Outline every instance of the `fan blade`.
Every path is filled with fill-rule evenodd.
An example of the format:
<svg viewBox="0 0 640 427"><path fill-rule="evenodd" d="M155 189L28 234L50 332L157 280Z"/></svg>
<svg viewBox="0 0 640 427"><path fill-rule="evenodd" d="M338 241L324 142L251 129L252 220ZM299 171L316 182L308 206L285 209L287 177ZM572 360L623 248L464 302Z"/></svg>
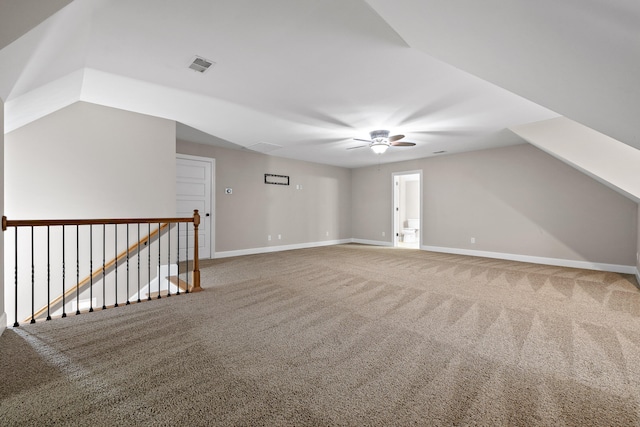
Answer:
<svg viewBox="0 0 640 427"><path fill-rule="evenodd" d="M370 143L374 141L362 139L357 138L353 138L353 140L358 141L366 142Z"/></svg>
<svg viewBox="0 0 640 427"><path fill-rule="evenodd" d="M363 146L359 146L346 148L348 150L363 148L368 147L368 145L361 145Z"/></svg>
<svg viewBox="0 0 640 427"><path fill-rule="evenodd" d="M400 135L394 135L389 137L388 140L390 142L394 142L399 140L405 137L405 135L404 135L398 134Z"/></svg>
<svg viewBox="0 0 640 427"><path fill-rule="evenodd" d="M394 146L415 146L416 144L417 143L407 142L394 142L389 145Z"/></svg>

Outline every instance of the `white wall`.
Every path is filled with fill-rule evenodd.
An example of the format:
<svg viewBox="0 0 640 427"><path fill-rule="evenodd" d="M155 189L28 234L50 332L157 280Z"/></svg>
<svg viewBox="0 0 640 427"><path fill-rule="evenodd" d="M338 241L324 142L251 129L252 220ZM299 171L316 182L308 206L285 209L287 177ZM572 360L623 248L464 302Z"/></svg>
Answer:
<svg viewBox="0 0 640 427"><path fill-rule="evenodd" d="M422 159L353 170L353 237L357 239L389 242L391 234L391 173L409 170L423 169L423 199L422 238L423 245L445 249L469 250L627 266L636 266L637 204L623 196L529 144L521 144L516 146ZM470 238L476 238L476 243L472 245Z"/></svg>
<svg viewBox="0 0 640 427"><path fill-rule="evenodd" d="M4 102L0 97L0 215L4 215L4 138ZM6 321L6 317L4 297L4 248L4 231L0 235L0 336L5 329Z"/></svg>
<svg viewBox="0 0 640 427"><path fill-rule="evenodd" d="M420 186L419 181L404 180L405 182L406 206L406 219L419 219L420 215Z"/></svg>

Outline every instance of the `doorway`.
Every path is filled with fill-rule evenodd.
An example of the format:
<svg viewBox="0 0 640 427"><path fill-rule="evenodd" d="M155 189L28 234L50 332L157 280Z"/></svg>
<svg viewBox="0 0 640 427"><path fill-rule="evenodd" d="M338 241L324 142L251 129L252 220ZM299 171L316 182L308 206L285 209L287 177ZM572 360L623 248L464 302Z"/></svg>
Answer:
<svg viewBox="0 0 640 427"><path fill-rule="evenodd" d="M215 159L181 154L176 154L176 213L178 217L189 217L193 215L194 208L198 210L201 218L198 236L199 241L198 248L200 260L212 258L214 245L214 233L215 223L214 219L213 192L214 187L213 182L215 174ZM180 259L185 259L187 254L185 249L189 251L189 259L193 258L193 229L189 227L187 236L180 243ZM181 244L185 241L190 247L182 249L187 245Z"/></svg>
<svg viewBox="0 0 640 427"><path fill-rule="evenodd" d="M422 170L405 172L393 173L393 212L394 246L397 247L417 249L421 248L422 196Z"/></svg>

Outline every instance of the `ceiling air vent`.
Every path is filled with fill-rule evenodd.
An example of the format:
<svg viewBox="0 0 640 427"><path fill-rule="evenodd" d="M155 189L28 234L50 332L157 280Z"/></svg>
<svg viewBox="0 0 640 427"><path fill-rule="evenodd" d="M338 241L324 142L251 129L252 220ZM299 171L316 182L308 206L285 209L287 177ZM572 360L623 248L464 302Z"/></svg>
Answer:
<svg viewBox="0 0 640 427"><path fill-rule="evenodd" d="M214 63L204 58L198 56L197 55L189 66L189 68L195 71L202 73L206 72Z"/></svg>

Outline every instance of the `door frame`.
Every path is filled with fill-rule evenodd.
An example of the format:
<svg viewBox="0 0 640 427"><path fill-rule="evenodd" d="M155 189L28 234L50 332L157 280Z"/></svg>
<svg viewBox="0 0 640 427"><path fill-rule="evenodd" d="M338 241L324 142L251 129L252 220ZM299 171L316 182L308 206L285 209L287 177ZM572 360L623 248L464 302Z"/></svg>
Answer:
<svg viewBox="0 0 640 427"><path fill-rule="evenodd" d="M215 258L215 228L216 224L215 195L216 194L215 187L215 170L216 160L215 158L191 155L186 154L176 153L176 159L189 160L195 160L209 163L211 166L210 200L210 208L209 206L210 216L209 238L210 246L210 259ZM174 180L174 183L177 179L177 175ZM173 196L176 197L177 193Z"/></svg>
<svg viewBox="0 0 640 427"><path fill-rule="evenodd" d="M419 189L419 214L420 226L418 236L418 249L422 248L423 216L423 181L422 183L423 175L423 169L416 170L397 172L393 172L391 177L392 181L392 213L391 217L392 221L392 228L393 232L392 245L397 248L399 241L399 233L401 228L400 224L398 211L399 207L399 199L400 197L398 185L396 184L401 176L410 175L418 175Z"/></svg>

